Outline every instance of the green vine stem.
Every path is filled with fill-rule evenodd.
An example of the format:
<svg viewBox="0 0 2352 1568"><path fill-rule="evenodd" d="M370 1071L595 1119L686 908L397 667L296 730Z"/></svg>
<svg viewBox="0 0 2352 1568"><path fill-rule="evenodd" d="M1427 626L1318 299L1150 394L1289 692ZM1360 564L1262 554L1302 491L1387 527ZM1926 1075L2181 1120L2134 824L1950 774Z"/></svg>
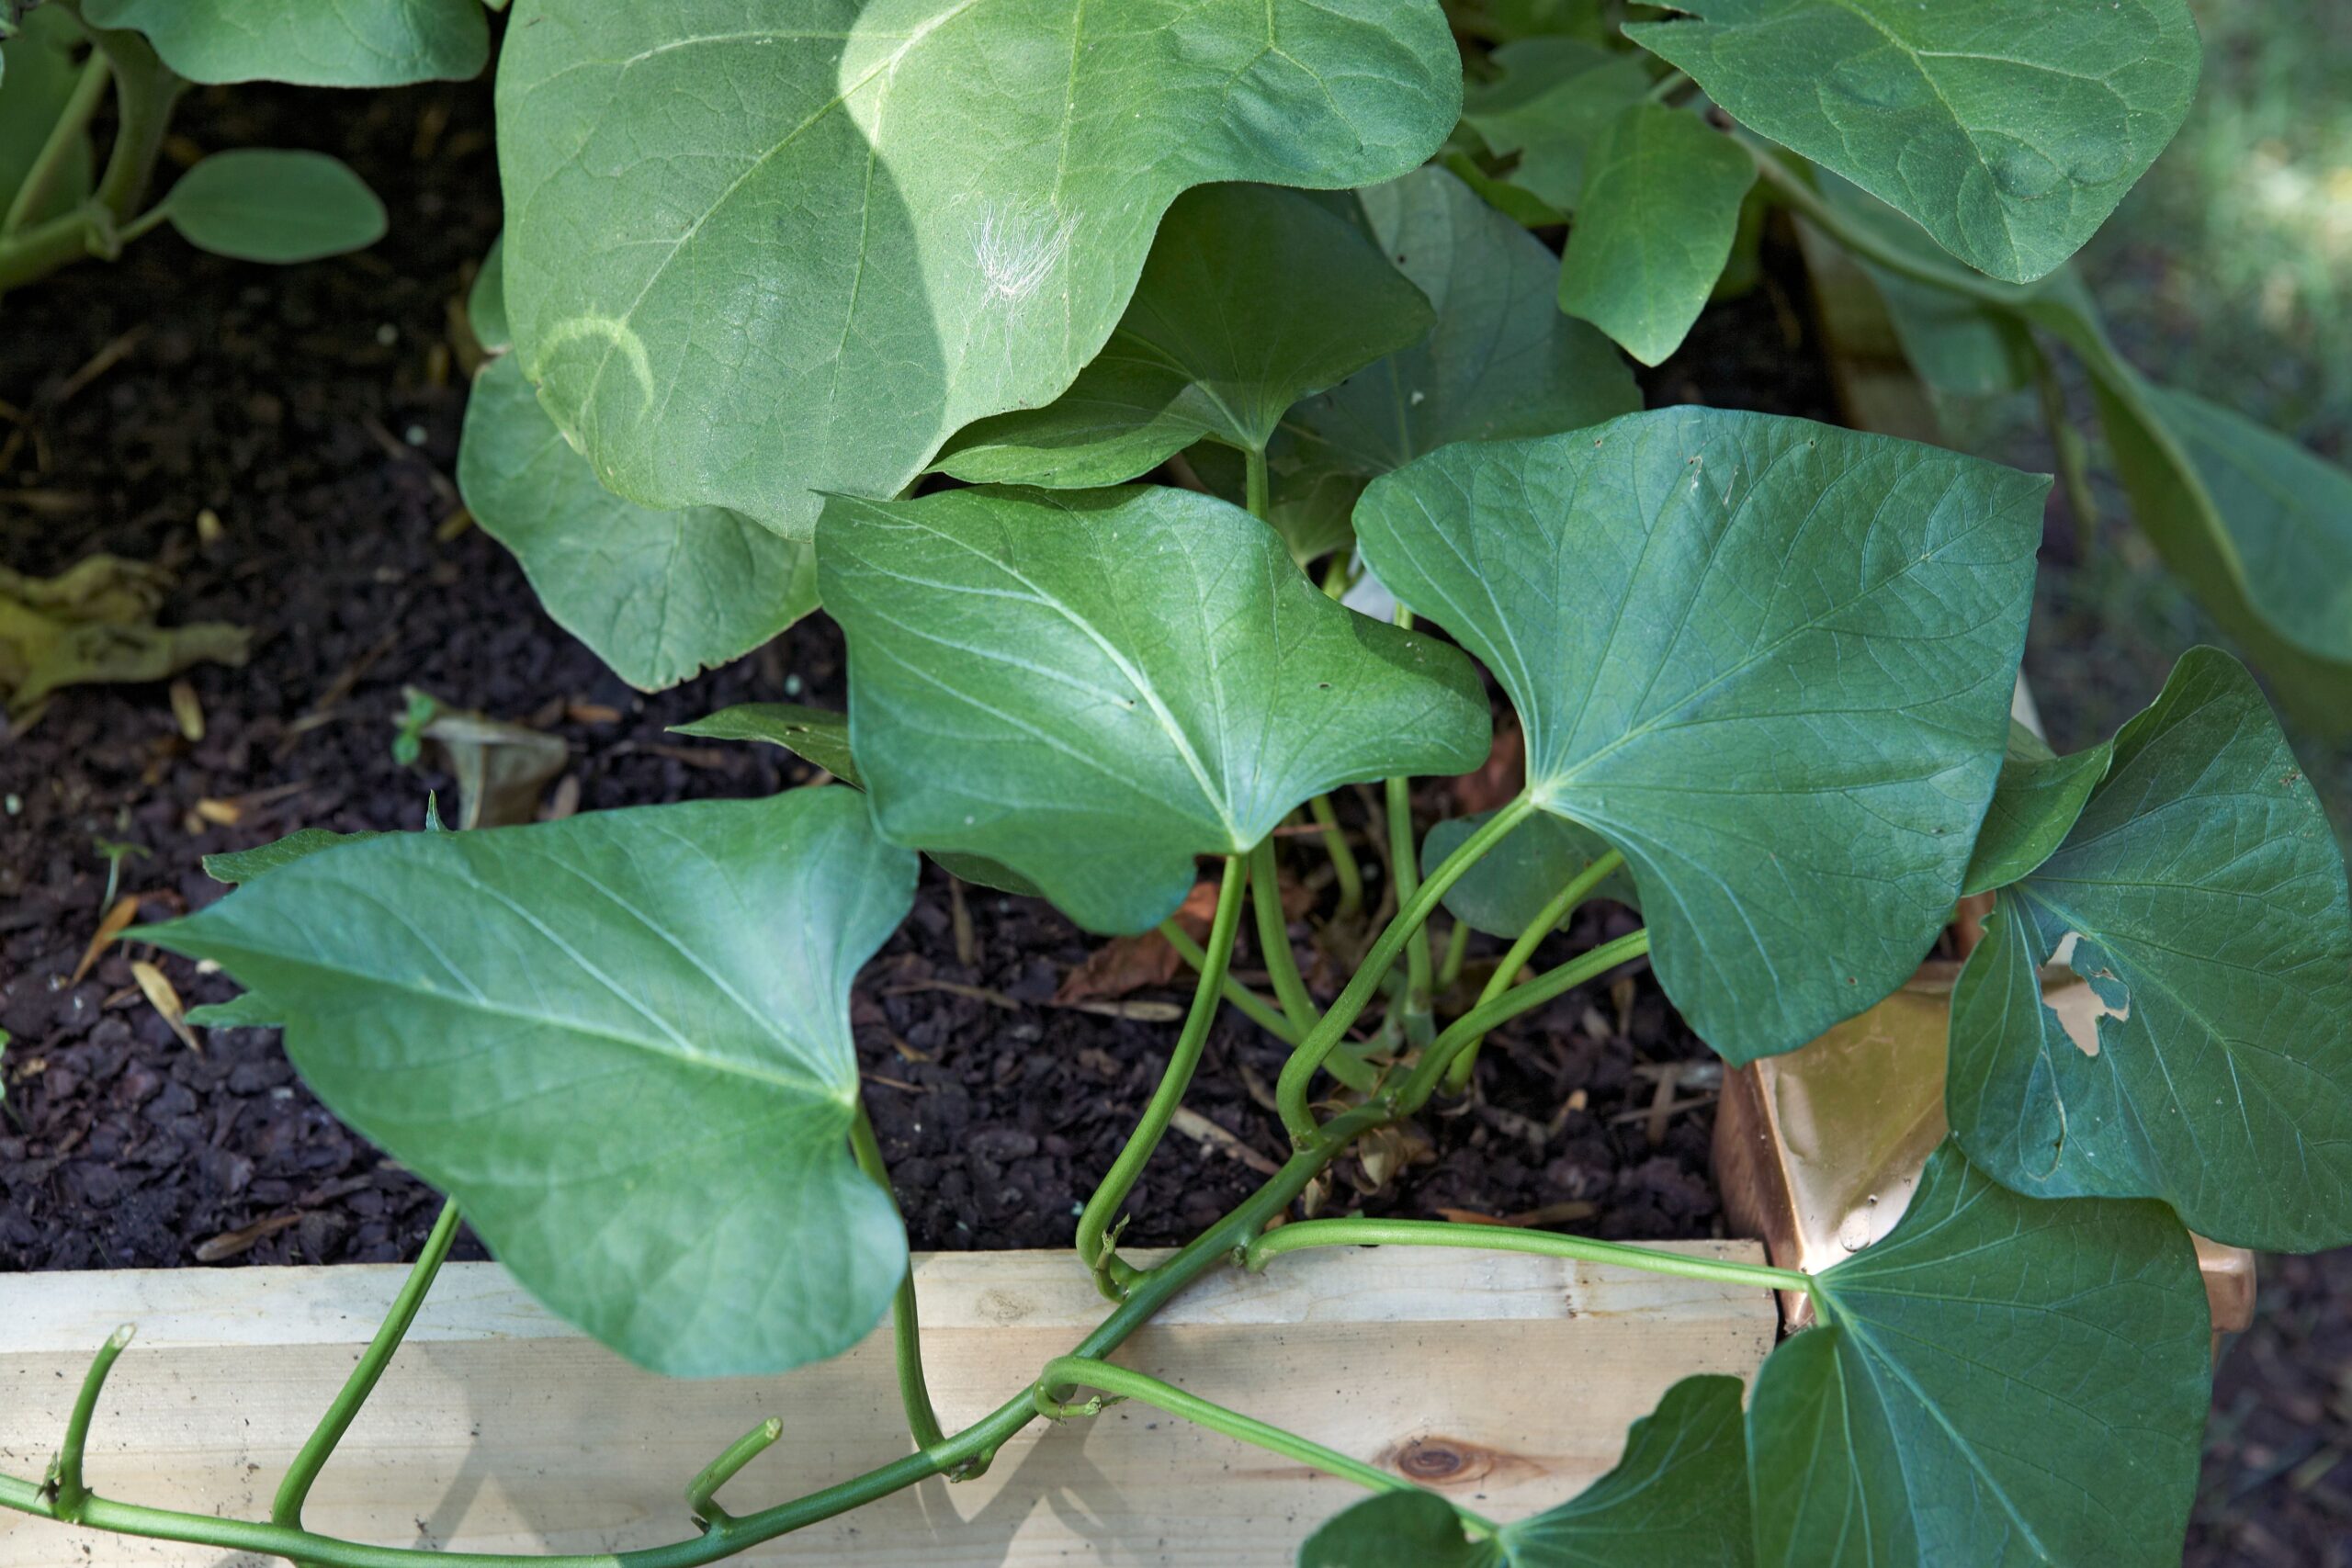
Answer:
<svg viewBox="0 0 2352 1568"><path fill-rule="evenodd" d="M1454 1021L1423 1054L1409 1075L1386 1099L1386 1103L1408 1115L1432 1096L1440 1078L1456 1056L1494 1028L1648 952L1650 933L1644 928L1579 955L1526 983L1482 1002Z"/></svg>
<svg viewBox="0 0 2352 1568"><path fill-rule="evenodd" d="M1250 897L1255 912L1257 934L1261 955L1279 1000L1295 1035L1303 1036L1312 1029L1320 1016L1298 968L1290 942L1272 837L1259 843L1248 858Z"/></svg>
<svg viewBox="0 0 2352 1568"><path fill-rule="evenodd" d="M1220 990L1223 998L1234 1005L1253 1021L1284 1043L1295 1046L1300 1037L1274 1006L1239 982L1229 972L1223 976ZM1172 919L1160 924L1159 931L1186 964L1197 973L1205 967L1206 956L1204 948Z"/></svg>
<svg viewBox="0 0 2352 1568"><path fill-rule="evenodd" d="M704 1526L725 1523L733 1517L714 1501L716 1492L782 1437L782 1420L773 1416L735 1441L692 1480L684 1495L692 1517Z"/></svg>
<svg viewBox="0 0 2352 1568"><path fill-rule="evenodd" d="M276 1524L300 1529L304 1504L321 1472L381 1378L422 1306L460 1227L460 1211L455 1200L445 1202L420 1252L368 1346L290 1465L275 1495L270 1517Z"/></svg>
<svg viewBox="0 0 2352 1568"><path fill-rule="evenodd" d="M1339 889L1339 901L1333 916L1337 921L1351 921L1363 909L1363 883L1361 868L1328 795L1317 795L1308 802L1310 814L1322 829L1321 840L1332 864Z"/></svg>
<svg viewBox="0 0 2352 1568"><path fill-rule="evenodd" d="M85 1521L92 1497L85 1480L84 1469L86 1443L98 1399L111 1369L134 1335L134 1326L127 1324L118 1327L101 1348L86 1373L70 1414L63 1443L51 1466L44 1492L52 1501L56 1517L71 1522Z"/></svg>
<svg viewBox="0 0 2352 1568"><path fill-rule="evenodd" d="M1612 849L1570 880L1521 931L1483 987L1475 1006L1483 1007L1508 990L1543 941L1557 929L1607 876L1623 864L1623 855ZM1468 1087L1480 1043L1478 1037L1472 1037L1451 1062L1445 1082L1449 1092L1459 1094Z"/></svg>
<svg viewBox="0 0 2352 1568"><path fill-rule="evenodd" d="M1392 777L1384 781L1385 813L1396 896L1400 907L1410 903L1420 884L1418 844L1414 834L1409 777ZM1426 1046L1432 1033L1432 964L1430 937L1424 921L1407 935L1407 987L1402 1012L1403 1032L1408 1045ZM1412 613L1400 605L1394 614L1394 624L1401 629L1411 631L1416 623Z"/></svg>
<svg viewBox="0 0 2352 1568"><path fill-rule="evenodd" d="M930 1450L946 1441L931 1400L922 1361L919 1315L910 1261L893 1295L891 1319L897 1379L910 1434L919 1450ZM888 1173L871 1122L861 1099L850 1131L854 1156L865 1174L879 1187L898 1212ZM722 1475L712 1489L726 1479Z"/></svg>
<svg viewBox="0 0 2352 1568"><path fill-rule="evenodd" d="M1781 161L1777 153L1753 138L1736 131L1734 138L1748 152L1763 179L1785 203L1845 248L1886 269L2009 311L2021 313L2025 305L2037 296L2038 288L2003 283L1960 266L1944 265L1890 243L1836 210L1809 182Z"/></svg>
<svg viewBox="0 0 2352 1568"><path fill-rule="evenodd" d="M112 78L111 62L103 51L94 51L83 67L73 90L0 221L0 238L23 229L31 213L42 208L77 141L83 137Z"/></svg>
<svg viewBox="0 0 2352 1568"><path fill-rule="evenodd" d="M1466 958L1471 929L1466 922L1455 920L1450 929L1447 942L1438 968L1435 983L1436 993L1448 992L1459 978Z"/></svg>
<svg viewBox="0 0 2352 1568"><path fill-rule="evenodd" d="M1523 1253L1632 1268L1663 1275L1767 1289L1814 1292L1813 1277L1797 1270L1695 1257L1665 1250L1552 1233L1491 1225L1464 1225L1436 1220L1333 1219L1296 1222L1260 1235L1245 1250L1244 1267L1260 1272L1274 1256L1322 1247L1420 1246Z"/></svg>
<svg viewBox="0 0 2352 1568"><path fill-rule="evenodd" d="M1295 1149L1311 1146L1318 1138L1318 1125L1309 1106L1308 1094L1314 1077L1366 1006L1412 934L1417 933L1454 882L1536 809L1524 793L1500 809L1458 847L1400 908L1330 1009L1286 1060L1277 1084L1277 1107Z"/></svg>
<svg viewBox="0 0 2352 1568"><path fill-rule="evenodd" d="M1117 1399L1134 1399L1210 1429L1378 1492L1409 1492L1426 1490L1407 1480L1291 1432L1202 1398L1164 1381L1097 1359L1068 1355L1047 1363L1032 1394L1039 1412L1056 1419L1099 1414L1105 1403L1102 1397L1072 1404L1064 1396L1075 1384L1093 1388ZM1496 1534L1498 1527L1481 1516L1443 1498L1466 1525L1484 1537Z"/></svg>
<svg viewBox="0 0 2352 1568"><path fill-rule="evenodd" d="M1080 1213L1076 1240L1078 1254L1108 1300L1122 1301L1140 1274L1116 1256L1114 1225L1125 1202L1177 1111L1199 1062L1220 997L1220 988L1238 931L1249 871L1249 857L1228 856L1201 974L1192 1003L1163 1075L1136 1129Z"/></svg>
<svg viewBox="0 0 2352 1568"><path fill-rule="evenodd" d="M1262 446L1245 448L1245 503L1247 511L1262 522L1270 522L1270 488L1267 455Z"/></svg>

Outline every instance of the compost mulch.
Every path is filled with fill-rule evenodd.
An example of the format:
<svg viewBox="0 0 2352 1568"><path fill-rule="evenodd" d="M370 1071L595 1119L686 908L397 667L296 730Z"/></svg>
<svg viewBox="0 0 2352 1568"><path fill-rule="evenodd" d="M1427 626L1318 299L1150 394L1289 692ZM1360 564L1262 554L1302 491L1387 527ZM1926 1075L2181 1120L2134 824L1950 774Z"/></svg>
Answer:
<svg viewBox="0 0 2352 1568"><path fill-rule="evenodd" d="M66 689L28 731L0 739L0 1269L47 1269L393 1261L414 1255L438 1203L419 1179L336 1122L297 1078L274 1032L214 1028L185 1044L134 981L131 960L153 958L190 1006L234 994L227 980L148 949L112 947L72 982L107 903L104 840L134 845L119 876L153 920L221 897L199 859L307 828L414 829L449 778L391 755L406 686L560 737L570 754L548 810L758 795L808 781L812 770L774 748L683 739L668 728L737 701L843 702L842 648L829 624L805 623L770 648L657 696L634 693L542 613L511 556L464 520L451 480L465 398L462 293L500 219L486 85L352 96L249 87L194 96L174 155L234 145L317 146L351 161L388 203L392 231L367 254L282 271L219 261L161 234L113 266L85 265L7 300L0 332L0 561L46 574L99 549L171 568L167 621L228 620L253 632L249 662L187 672L202 722L192 740L162 684ZM913 916L860 977L853 1012L867 1097L918 1248L1067 1247L1079 1204L1128 1133L1173 1040L1164 1015L1186 998L1180 984L1149 984L1082 1009L1056 1004L1072 973L1103 947L1041 902L962 886L926 865ZM1333 1174L1324 1212L1539 1218L1611 1238L1704 1237L1722 1225L1708 1172L1713 1062L1643 971L1570 994L1498 1032L1480 1059L1476 1089ZM2319 1461L2343 1450L2352 1334L2318 1306L2352 1285L2339 1258L2273 1269L2260 1325L2224 1371L2197 1562L2332 1562L2346 1498ZM1268 1096L1283 1048L1227 1009L1212 1034L1189 1108L1135 1193L1133 1243L1178 1242L1246 1195L1284 1147ZM1708 320L1681 355L1645 378L1653 402L1695 400L1826 416L1830 405L1791 267L1773 265L1767 287ZM1319 904L1293 926L1303 953L1330 904L1312 840L1284 852ZM1381 886L1372 801L1342 795L1376 901ZM1475 778L1422 791L1421 818L1489 804ZM1623 910L1590 909L1549 960L1631 926Z"/></svg>

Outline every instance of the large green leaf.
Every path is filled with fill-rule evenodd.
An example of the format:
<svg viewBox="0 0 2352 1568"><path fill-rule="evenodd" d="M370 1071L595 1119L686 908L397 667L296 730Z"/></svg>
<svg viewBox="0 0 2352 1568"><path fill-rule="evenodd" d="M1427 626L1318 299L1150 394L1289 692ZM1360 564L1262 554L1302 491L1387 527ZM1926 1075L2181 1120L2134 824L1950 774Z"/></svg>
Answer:
<svg viewBox="0 0 2352 1568"><path fill-rule="evenodd" d="M1445 894L1442 906L1458 919L1485 933L1508 939L1517 937L1569 883L1608 851L1608 846L1587 828L1565 818L1545 814L1528 821L1512 834L1508 842L1472 865ZM1422 849L1422 874L1430 874L1494 814L1487 812L1435 823L1425 837ZM1592 895L1638 907L1638 896L1629 874L1621 867L1603 879Z"/></svg>
<svg viewBox="0 0 2352 1568"><path fill-rule="evenodd" d="M2091 377L2105 435L2137 521L2168 565L2228 635L2244 646L2293 714L2324 734L2352 731L2352 604L2344 597L2352 562L2352 477L2216 405L2150 384L2116 352L2086 290L2067 274L2022 307L2026 316L2075 349Z"/></svg>
<svg viewBox="0 0 2352 1568"><path fill-rule="evenodd" d="M1575 38L1548 36L1510 42L1493 52L1499 77L1466 93L1463 116L1496 154L1517 157L1507 180L1563 212L1575 209L1587 177L1588 158L1618 111L1642 101L1652 86L1651 72L1640 56Z"/></svg>
<svg viewBox="0 0 2352 1568"><path fill-rule="evenodd" d="M514 829L379 836L286 863L196 916L144 931L144 941L220 964L272 1003L296 1066L331 1110L463 1204L469 1221L509 1269L553 1309L640 1364L678 1375L771 1373L843 1350L871 1329L905 1269L906 1242L888 1197L856 1168L846 1143L859 1089L847 1011L853 976L910 908L915 858L877 840L856 794L825 788L754 801L654 806Z"/></svg>
<svg viewBox="0 0 2352 1568"><path fill-rule="evenodd" d="M83 36L70 13L59 6L46 6L25 16L17 32L0 45L0 66L5 66L5 92L0 92L0 213L6 213L74 92L82 70L74 56ZM93 155L88 135L83 132L68 145L64 163L46 198L22 216L29 225L69 210L90 194L93 177Z"/></svg>
<svg viewBox="0 0 2352 1568"><path fill-rule="evenodd" d="M2055 757L2044 741L2013 719L2009 740L1995 792L1974 845L1962 889L1963 895L1987 892L2025 876L2049 858L2074 827L2092 790L2108 772L2112 748L2104 744L2063 758Z"/></svg>
<svg viewBox="0 0 2352 1568"><path fill-rule="evenodd" d="M2226 654L2202 648L2183 658L2155 704L2128 723L2111 743L2113 762L2055 854L1999 897L1996 916L1955 987L1947 1098L1953 1128L1973 1158L2006 1184L2044 1196L2154 1196L2169 1201L2190 1226L2219 1240L2264 1248L2306 1250L2352 1242L2352 915L2342 859L2325 817L2250 676ZM2036 969L2054 961L2084 978L2097 998L2095 1032L2077 1021L2078 1041L2042 1001Z"/></svg>
<svg viewBox="0 0 2352 1568"><path fill-rule="evenodd" d="M1907 979L1948 918L2000 764L2048 480L1924 446L1770 416L1680 407L1556 437L1447 447L1369 487L1355 517L1367 561L1403 603L1441 625L1486 663L1510 696L1526 729L1528 790L1540 808L1583 822L1624 852L1641 895L1660 982L1698 1032L1734 1062L1796 1048Z"/></svg>
<svg viewBox="0 0 2352 1568"><path fill-rule="evenodd" d="M996 415L958 433L935 466L960 479L1074 488L1116 483L1138 477L1193 442L1208 436L1242 450L1262 450L1291 405L1387 354L1419 342L1433 322L1428 300L1383 255L1370 235L1311 195L1265 186L1218 185L1188 192L1169 208L1119 328L1066 394L1043 409Z"/></svg>
<svg viewBox="0 0 2352 1568"><path fill-rule="evenodd" d="M172 227L189 243L214 254L285 265L365 249L386 232L387 216L381 202L352 169L333 157L305 150L236 149L205 157L177 180L160 205Z"/></svg>
<svg viewBox="0 0 2352 1568"><path fill-rule="evenodd" d="M1641 102L1607 121L1589 158L1558 283L1559 307L1600 327L1637 359L1655 367L1678 348L1714 289L1729 256L1745 197L1758 174L1747 152L1692 114Z"/></svg>
<svg viewBox="0 0 2352 1568"><path fill-rule="evenodd" d="M739 514L714 506L659 513L606 491L542 409L514 355L488 363L476 379L465 419L457 475L466 503L484 530L514 553L548 614L632 685L647 691L671 686L757 648L817 606L814 550L808 543L783 539Z"/></svg>
<svg viewBox="0 0 2352 1568"><path fill-rule="evenodd" d="M2115 0L2059 6L2035 0L1676 0L1674 7L1701 18L1628 25L1626 34L1690 74L1715 102L1747 125L1839 174L1917 220L1944 248L1984 271L2009 281L2032 281L2060 265L2087 240L2179 128L2195 92L2200 49L2186 0Z"/></svg>
<svg viewBox="0 0 2352 1568"><path fill-rule="evenodd" d="M1497 1539L1475 1543L1465 1539L1455 1510L1432 1493L1395 1492L1355 1505L1323 1526L1301 1549L1300 1568L1746 1568L1752 1561L1747 1463L1738 1378L1704 1374L1684 1379L1668 1389L1654 1413L1633 1423L1620 1462L1574 1499L1542 1514L1504 1526Z"/></svg>
<svg viewBox="0 0 2352 1568"><path fill-rule="evenodd" d="M431 79L469 79L481 71L488 57L489 33L481 0L84 0L84 14L93 25L144 32L166 65L193 82L218 84L262 80L340 87L390 86Z"/></svg>
<svg viewBox="0 0 2352 1568"><path fill-rule="evenodd" d="M575 437L609 489L654 507L726 504L788 535L807 536L824 491L889 497L922 470L946 436L979 417L1051 401L1102 346L1127 301L1163 211L1188 186L1234 179L1336 189L1396 176L1436 150L1457 117L1460 65L1437 0L1131 0L1093 7L1057 0L668 0L588 8L520 0L507 33L497 90L509 304L518 351L560 425Z"/></svg>
<svg viewBox="0 0 2352 1568"><path fill-rule="evenodd" d="M1946 1145L1930 1156L1908 1211L1887 1238L1818 1277L1826 1323L1786 1340L1764 1364L1747 1413L1759 1562L1773 1568L1873 1568L1886 1564L2091 1564L2146 1568L2179 1563L2210 1392L2210 1318L2191 1240L2160 1205L2110 1201L2042 1202L2006 1191Z"/></svg>
<svg viewBox="0 0 2352 1568"><path fill-rule="evenodd" d="M1385 251L1433 304L1437 322L1424 342L1376 363L1331 391L1301 403L1288 421L1301 461L1312 470L1369 479L1451 443L1544 434L1586 426L1640 407L1640 393L1628 369L1599 332L1559 314L1555 299L1559 263L1546 247L1440 168L1421 168L1405 178L1359 193L1364 215Z"/></svg>
<svg viewBox="0 0 2352 1568"><path fill-rule="evenodd" d="M851 739L881 830L894 841L987 855L1034 881L1080 924L1102 931L1142 931L1172 912L1192 889L1195 855L1248 852L1310 796L1342 784L1395 775L1466 772L1487 754L1487 703L1469 661L1443 643L1373 622L1334 603L1301 576L1277 536L1244 512L1193 491L1142 488L1098 491L956 491L907 502L829 502L819 536L820 585L849 642Z"/></svg>

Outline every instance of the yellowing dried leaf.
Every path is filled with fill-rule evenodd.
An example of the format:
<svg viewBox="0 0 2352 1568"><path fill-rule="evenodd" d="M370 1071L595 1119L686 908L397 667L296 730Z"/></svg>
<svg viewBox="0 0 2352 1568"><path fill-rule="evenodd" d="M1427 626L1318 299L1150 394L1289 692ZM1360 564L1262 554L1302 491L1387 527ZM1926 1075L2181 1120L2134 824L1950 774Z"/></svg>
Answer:
<svg viewBox="0 0 2352 1568"><path fill-rule="evenodd" d="M93 967L107 945L130 926L137 917L140 900L134 896L126 895L117 900L102 919L94 935L68 981L69 986L80 984Z"/></svg>
<svg viewBox="0 0 2352 1568"><path fill-rule="evenodd" d="M158 966L147 961L134 961L130 966L134 979L142 994L183 1043L198 1055L202 1055L202 1047L186 1021L186 1009L173 984Z"/></svg>

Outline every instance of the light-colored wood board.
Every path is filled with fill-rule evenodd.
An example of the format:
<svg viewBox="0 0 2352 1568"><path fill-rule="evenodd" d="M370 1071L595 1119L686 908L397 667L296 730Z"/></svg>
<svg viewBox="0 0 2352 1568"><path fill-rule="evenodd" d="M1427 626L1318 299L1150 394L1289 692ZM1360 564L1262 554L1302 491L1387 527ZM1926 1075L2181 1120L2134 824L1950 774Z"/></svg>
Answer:
<svg viewBox="0 0 2352 1568"><path fill-rule="evenodd" d="M1257 1277L1225 1269L1206 1277L1129 1342L1118 1359L1456 1495L1489 1515L1517 1517L1566 1498L1614 1462L1626 1428L1679 1377L1707 1371L1751 1377L1771 1346L1778 1320L1766 1292L1522 1256L1389 1248L1295 1254ZM688 1534L683 1483L726 1444L772 1414L786 1431L725 1495L742 1512L854 1475L908 1451L886 1329L842 1358L776 1379L675 1382L636 1370L551 1318L492 1264L447 1267L404 1348L312 1495L311 1527L354 1540L503 1551L598 1551L656 1544ZM15 1276L0 1280L0 1467L30 1477L47 1462L90 1354L119 1322L140 1326L107 1388L89 1450L88 1474L103 1495L198 1511L264 1517L279 1475L371 1334L401 1271L347 1267ZM977 1481L929 1483L747 1554L742 1562L944 1568L1084 1563L1246 1568L1291 1563L1298 1540L1359 1491L1140 1405L1122 1404L1090 1421L1033 1425ZM986 1413L1079 1338L1107 1309L1067 1253L936 1254L917 1260L927 1369L943 1419L952 1429ZM240 1562L211 1550L122 1540L0 1513L0 1568ZM1682 1243L1677 1250L1755 1260L1754 1243Z"/></svg>

